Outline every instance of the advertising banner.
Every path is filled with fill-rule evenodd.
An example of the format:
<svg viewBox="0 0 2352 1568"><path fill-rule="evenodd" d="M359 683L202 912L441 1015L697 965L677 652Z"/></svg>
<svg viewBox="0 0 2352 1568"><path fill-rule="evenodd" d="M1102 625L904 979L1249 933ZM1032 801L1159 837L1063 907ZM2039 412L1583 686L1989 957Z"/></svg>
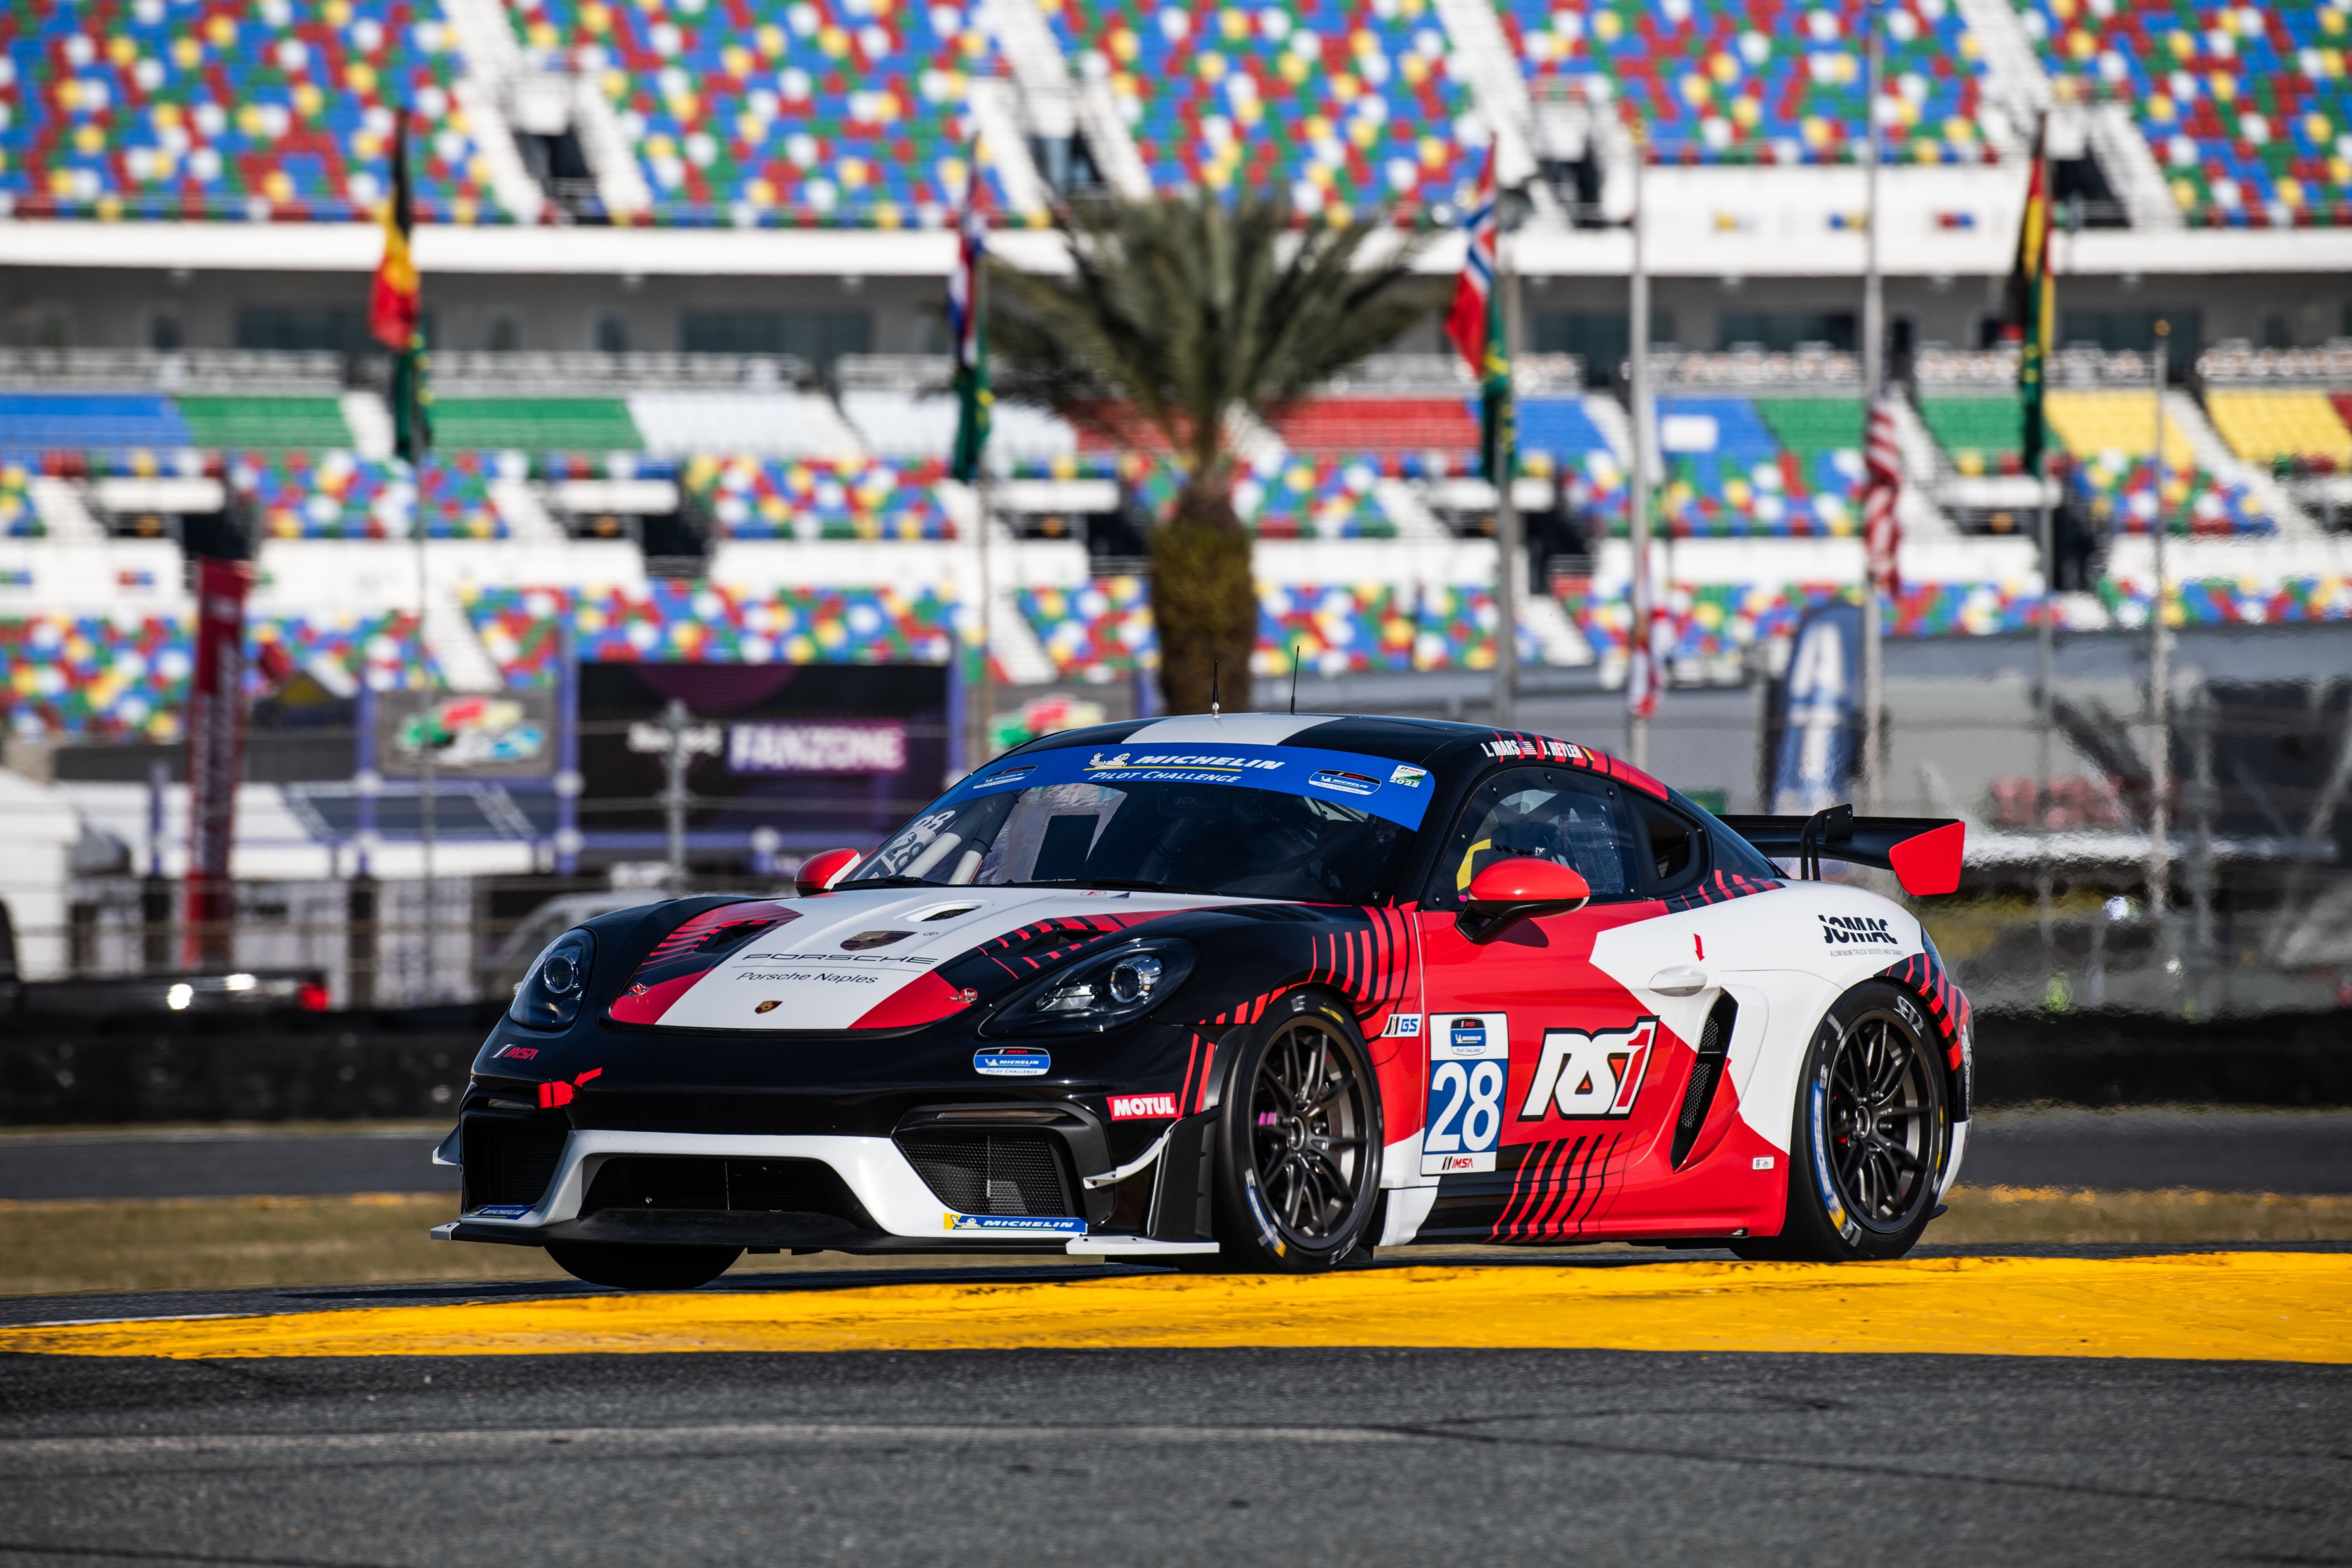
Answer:
<svg viewBox="0 0 2352 1568"><path fill-rule="evenodd" d="M673 744L685 755L688 841L698 855L725 856L727 845L761 840L789 855L843 846L871 846L938 794L947 767L947 671L935 666L796 666L589 662L580 667L580 826L587 855L623 858L660 852L665 841L662 801ZM674 733L666 714L673 698L686 705L687 719Z"/></svg>
<svg viewBox="0 0 2352 1568"><path fill-rule="evenodd" d="M1798 628L1781 692L1779 752L1774 772L1771 812L1787 815L1810 814L1845 800L1855 765L1862 629L1859 606L1830 604L1811 611Z"/></svg>

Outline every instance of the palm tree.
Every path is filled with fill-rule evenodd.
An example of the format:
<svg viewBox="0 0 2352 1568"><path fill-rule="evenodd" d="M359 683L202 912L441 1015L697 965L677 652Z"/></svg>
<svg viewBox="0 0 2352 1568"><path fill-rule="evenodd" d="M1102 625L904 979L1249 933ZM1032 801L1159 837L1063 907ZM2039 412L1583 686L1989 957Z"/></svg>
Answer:
<svg viewBox="0 0 2352 1568"><path fill-rule="evenodd" d="M1382 256L1367 257L1368 241L1394 229L1377 216L1338 226L1299 221L1281 198L1198 193L1136 200L1081 199L1056 217L1074 268L1066 277L1027 273L992 263L1001 397L1040 405L1130 446L1155 435L1173 457L1182 479L1169 516L1157 520L1151 535L1152 603L1160 652L1160 689L1168 712L1200 712L1210 707L1213 667L1221 667L1225 698L1244 708L1258 624L1249 536L1233 505L1233 419L1243 413L1270 423L1328 380L1396 340L1433 308L1403 288L1418 243L1408 240Z"/></svg>

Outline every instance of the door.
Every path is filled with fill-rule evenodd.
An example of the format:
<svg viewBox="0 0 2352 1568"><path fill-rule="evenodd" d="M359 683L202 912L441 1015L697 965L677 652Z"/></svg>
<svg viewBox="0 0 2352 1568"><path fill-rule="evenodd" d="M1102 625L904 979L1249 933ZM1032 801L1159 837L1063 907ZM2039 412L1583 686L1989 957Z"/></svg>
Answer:
<svg viewBox="0 0 2352 1568"><path fill-rule="evenodd" d="M1621 1184L1636 1107L1645 1107L1658 1024L1628 991L1590 962L1600 933L1662 912L1648 889L1648 840L1618 784L1578 769L1538 766L1504 769L1474 793L1451 833L1416 918L1420 921L1429 1073L1422 1160L1423 1176L1436 1176L1440 1193L1419 1234L1423 1239L1527 1240L1582 1235L1613 1182ZM1591 888L1591 901L1572 913L1519 922L1484 944L1471 942L1458 923L1464 891L1478 870L1498 859L1525 857L1572 866Z"/></svg>

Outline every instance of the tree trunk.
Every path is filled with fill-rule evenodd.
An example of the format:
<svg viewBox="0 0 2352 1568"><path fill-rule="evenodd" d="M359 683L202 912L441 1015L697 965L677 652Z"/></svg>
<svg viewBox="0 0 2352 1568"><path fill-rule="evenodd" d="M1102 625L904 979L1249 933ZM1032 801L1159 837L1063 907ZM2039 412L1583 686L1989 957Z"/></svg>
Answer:
<svg viewBox="0 0 2352 1568"><path fill-rule="evenodd" d="M1245 711L1251 705L1251 661L1257 642L1258 606L1252 568L1252 540L1232 506L1229 486L1220 478L1188 481L1152 541L1151 597L1160 656L1160 682L1165 710L1171 714L1204 713L1211 706L1213 664L1223 708Z"/></svg>

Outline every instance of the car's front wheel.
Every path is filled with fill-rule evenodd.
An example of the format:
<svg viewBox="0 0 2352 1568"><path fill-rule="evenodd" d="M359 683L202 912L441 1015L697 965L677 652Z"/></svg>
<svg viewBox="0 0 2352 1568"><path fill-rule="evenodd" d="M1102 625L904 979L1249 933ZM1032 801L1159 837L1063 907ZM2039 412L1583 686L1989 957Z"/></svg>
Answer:
<svg viewBox="0 0 2352 1568"><path fill-rule="evenodd" d="M1849 992L1829 1010L1809 1051L1794 1109L1786 1214L1780 1236L1735 1244L1733 1250L1744 1258L1839 1262L1897 1258L1912 1249L1932 1216L1950 1137L1945 1071L1934 1037L1916 1000L1894 985L1871 981Z"/></svg>
<svg viewBox="0 0 2352 1568"><path fill-rule="evenodd" d="M1233 1061L1224 1086L1214 1153L1215 1223L1222 1267L1250 1271L1310 1272L1331 1268L1367 1242L1378 1203L1381 1135L1377 1079L1356 1025L1343 1009L1310 994L1281 999Z"/></svg>
<svg viewBox="0 0 2352 1568"><path fill-rule="evenodd" d="M630 1290L686 1290L704 1286L725 1272L741 1255L740 1247L577 1242L550 1242L546 1249L553 1262L587 1283Z"/></svg>

